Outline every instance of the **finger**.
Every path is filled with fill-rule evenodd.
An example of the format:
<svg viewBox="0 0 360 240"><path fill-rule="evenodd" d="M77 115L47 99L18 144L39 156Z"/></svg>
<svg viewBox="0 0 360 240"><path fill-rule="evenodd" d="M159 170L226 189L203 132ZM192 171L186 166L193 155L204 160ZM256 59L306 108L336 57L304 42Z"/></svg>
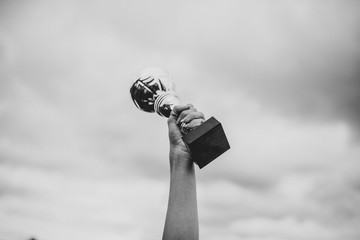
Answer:
<svg viewBox="0 0 360 240"><path fill-rule="evenodd" d="M182 111L178 117L177 122L178 125L182 120L183 119L189 114L192 112L197 112L197 109L193 107L190 107L189 109Z"/></svg>
<svg viewBox="0 0 360 240"><path fill-rule="evenodd" d="M190 113L186 115L183 119L181 119L180 123L184 123L186 124L190 122L195 119L200 119L204 120L205 118L204 114L201 112L190 112Z"/></svg>
<svg viewBox="0 0 360 240"><path fill-rule="evenodd" d="M181 126L182 129L187 129L186 132L188 132L190 130L194 129L199 126L204 122L204 119L199 118L195 118L197 119L194 119L188 123L182 123Z"/></svg>
<svg viewBox="0 0 360 240"><path fill-rule="evenodd" d="M190 108L190 106L184 105L176 105L171 112L169 117L168 119L168 123L170 124L175 123L173 124L177 124L177 120L180 113L185 110Z"/></svg>
<svg viewBox="0 0 360 240"><path fill-rule="evenodd" d="M179 116L183 111L188 109L192 107L192 106L188 104L189 105L176 105L173 109L171 114L174 116Z"/></svg>

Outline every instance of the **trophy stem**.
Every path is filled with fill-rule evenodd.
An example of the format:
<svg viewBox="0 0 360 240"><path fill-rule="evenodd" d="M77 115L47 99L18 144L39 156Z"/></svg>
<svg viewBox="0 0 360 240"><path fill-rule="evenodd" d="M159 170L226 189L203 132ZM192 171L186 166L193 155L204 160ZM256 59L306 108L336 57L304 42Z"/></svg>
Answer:
<svg viewBox="0 0 360 240"><path fill-rule="evenodd" d="M161 92L156 99L154 105L154 110L161 116L169 118L167 117L169 117L172 110L175 106L180 104L180 100L178 96L175 92L171 91L167 91L165 92Z"/></svg>

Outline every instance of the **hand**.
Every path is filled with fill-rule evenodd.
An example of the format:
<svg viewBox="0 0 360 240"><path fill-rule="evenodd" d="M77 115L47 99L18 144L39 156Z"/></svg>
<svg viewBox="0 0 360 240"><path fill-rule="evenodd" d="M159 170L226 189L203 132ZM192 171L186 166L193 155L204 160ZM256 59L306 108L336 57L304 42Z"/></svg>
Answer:
<svg viewBox="0 0 360 240"><path fill-rule="evenodd" d="M188 128L193 129L199 126L205 119L204 114L200 112L190 104L186 105L179 105L175 106L168 119L169 138L171 150L175 150L177 154L182 154L182 157L186 157L190 159L191 157L191 152L187 145L183 142L182 138L183 134L181 133L180 126L181 125L187 126Z"/></svg>

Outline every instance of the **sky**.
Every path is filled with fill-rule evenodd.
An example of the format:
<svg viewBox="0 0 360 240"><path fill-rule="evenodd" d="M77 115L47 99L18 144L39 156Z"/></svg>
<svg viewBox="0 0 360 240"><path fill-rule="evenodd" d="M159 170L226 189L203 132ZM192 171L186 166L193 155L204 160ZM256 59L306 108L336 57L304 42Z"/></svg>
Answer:
<svg viewBox="0 0 360 240"><path fill-rule="evenodd" d="M169 185L168 141L166 119L157 115L139 111L131 101L129 89L144 68L156 66L165 69L171 74L183 103L191 103L208 118L213 116L222 123L231 146L230 150L201 170L196 169L200 233L200 239L289 240L355 240L360 238L360 70L360 2L355 0L303 1L274 0L238 1L233 0L211 1L122 1L109 0L71 1L15 1L3 0L0 4L0 240L24 240L33 237L39 240L78 239L122 239L133 240L161 238L166 214Z"/></svg>

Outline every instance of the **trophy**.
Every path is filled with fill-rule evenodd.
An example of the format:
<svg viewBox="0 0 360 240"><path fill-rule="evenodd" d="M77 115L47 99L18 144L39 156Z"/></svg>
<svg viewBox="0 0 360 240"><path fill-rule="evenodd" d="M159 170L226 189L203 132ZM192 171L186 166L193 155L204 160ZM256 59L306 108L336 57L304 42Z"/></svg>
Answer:
<svg viewBox="0 0 360 240"><path fill-rule="evenodd" d="M164 117L169 117L172 110L175 106L180 104L180 100L175 90L175 86L169 74L161 68L148 68L141 72L140 77L134 81L130 89L130 93L133 101L137 108L146 112L155 112ZM199 167L201 169L229 149L230 147L221 123L217 121L214 117L212 117L202 123L202 119L195 119L192 121L201 121L201 122L186 124L182 123L179 128L183 134L182 140L190 147L193 160Z"/></svg>

